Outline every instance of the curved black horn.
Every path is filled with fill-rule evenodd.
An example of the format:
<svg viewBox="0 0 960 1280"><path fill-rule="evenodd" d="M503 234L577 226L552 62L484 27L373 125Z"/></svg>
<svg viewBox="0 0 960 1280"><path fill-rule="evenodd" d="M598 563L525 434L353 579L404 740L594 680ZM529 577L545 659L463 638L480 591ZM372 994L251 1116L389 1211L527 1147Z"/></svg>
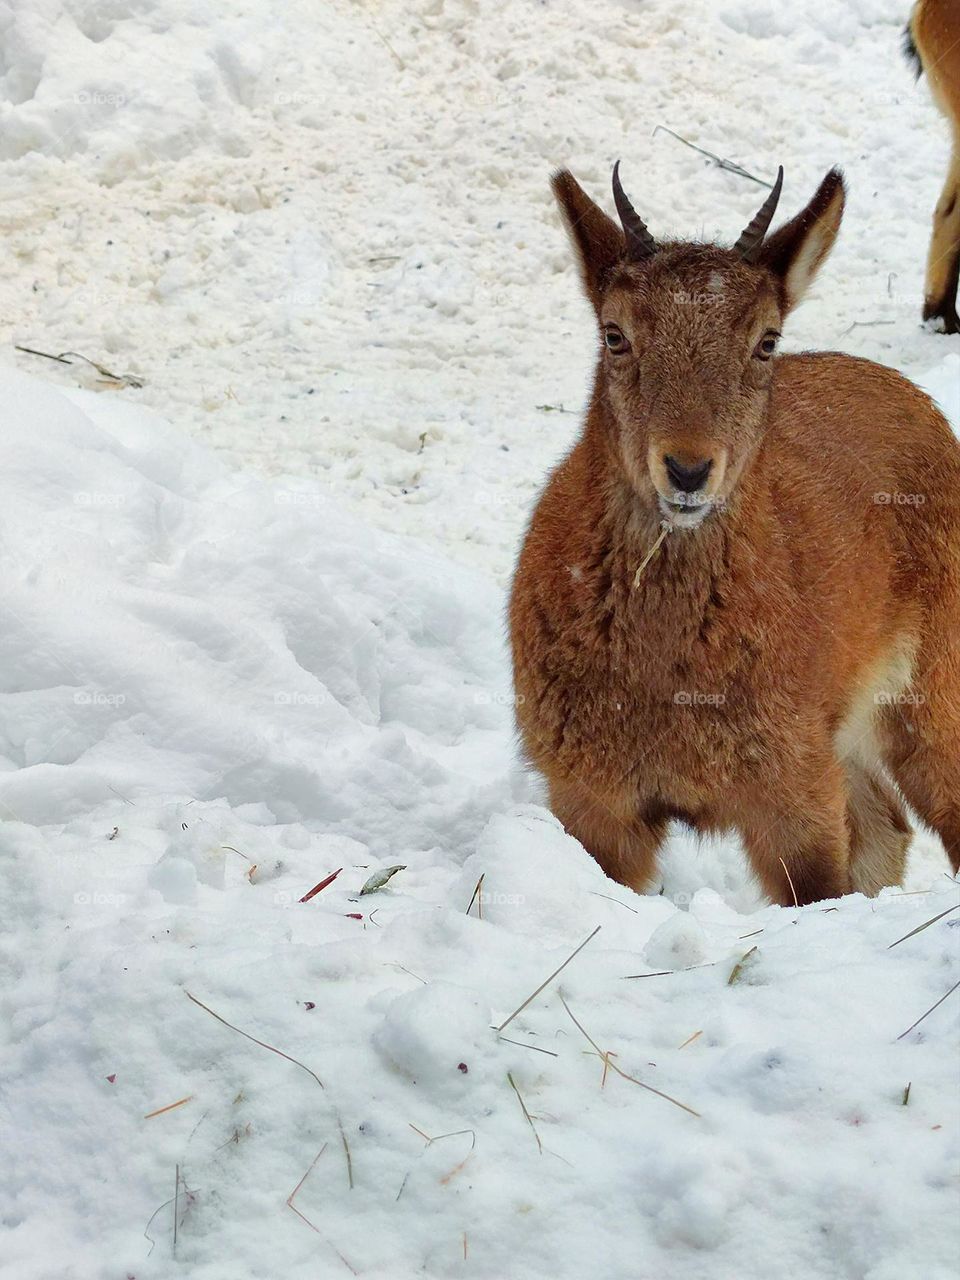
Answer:
<svg viewBox="0 0 960 1280"><path fill-rule="evenodd" d="M641 261L656 253L658 246L642 220L634 209L622 188L619 177L619 159L613 168L613 192L617 209L626 239L627 257L629 261Z"/></svg>
<svg viewBox="0 0 960 1280"><path fill-rule="evenodd" d="M769 195L753 219L741 234L733 249L737 250L745 262L752 264L757 261L764 238L772 220L777 206L781 191L784 171L782 165L778 169L777 179Z"/></svg>

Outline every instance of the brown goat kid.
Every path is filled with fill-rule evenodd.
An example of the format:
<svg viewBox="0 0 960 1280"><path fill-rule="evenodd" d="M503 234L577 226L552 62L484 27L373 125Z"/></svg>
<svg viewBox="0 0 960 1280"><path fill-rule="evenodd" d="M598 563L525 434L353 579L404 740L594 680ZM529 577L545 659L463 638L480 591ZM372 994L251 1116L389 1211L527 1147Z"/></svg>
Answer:
<svg viewBox="0 0 960 1280"><path fill-rule="evenodd" d="M842 177L832 170L803 211L765 240L783 178L733 249L698 243L656 243L625 196L613 170L620 226L591 201L567 171L553 183L598 321L601 344L592 399L581 438L551 476L533 515L517 567L510 608L518 723L526 756L546 777L553 812L610 876L639 891L650 885L668 819L679 818L699 832L739 831L757 876L773 901L807 903L857 890L870 894L901 879L910 830L891 777L918 814L940 834L956 870L960 852L960 448L938 408L914 385L890 369L834 352L776 356L779 332L834 243L845 203ZM645 565L664 525L670 534Z"/></svg>
<svg viewBox="0 0 960 1280"><path fill-rule="evenodd" d="M935 209L927 263L923 320L940 319L945 333L957 333L960 329L957 311L958 278L960 274L960 0L916 0L905 35L905 51L914 63L917 75L925 72L934 101L951 126L952 150L945 183Z"/></svg>

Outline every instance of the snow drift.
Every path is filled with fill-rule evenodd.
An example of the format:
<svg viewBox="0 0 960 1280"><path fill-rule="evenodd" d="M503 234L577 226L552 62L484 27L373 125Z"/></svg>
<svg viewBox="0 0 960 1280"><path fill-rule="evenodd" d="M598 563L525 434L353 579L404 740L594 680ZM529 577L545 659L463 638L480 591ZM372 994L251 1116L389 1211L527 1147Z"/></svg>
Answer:
<svg viewBox="0 0 960 1280"><path fill-rule="evenodd" d="M913 891L796 910L761 909L733 852L676 840L666 862L667 894L641 898L612 883L535 800L534 785L511 765L511 711L500 592L483 578L358 522L311 482L237 477L146 410L5 371L0 378L5 413L0 468L3 627L0 706L3 897L4 1273L38 1280L356 1274L390 1280L408 1276L741 1276L948 1280L955 1262L957 1004L945 1004L898 1039L958 978L955 911L890 951L890 943L957 902L932 845L913 863ZM498 1034L505 1021L598 925L590 943ZM374 871L403 865L382 890L359 894ZM341 874L306 903L299 899L338 868Z"/></svg>

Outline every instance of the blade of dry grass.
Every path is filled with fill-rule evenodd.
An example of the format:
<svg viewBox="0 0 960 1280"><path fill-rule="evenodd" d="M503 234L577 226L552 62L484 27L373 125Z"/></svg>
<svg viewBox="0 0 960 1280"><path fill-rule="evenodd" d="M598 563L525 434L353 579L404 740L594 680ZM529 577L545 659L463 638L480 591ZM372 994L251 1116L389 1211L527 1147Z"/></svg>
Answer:
<svg viewBox="0 0 960 1280"><path fill-rule="evenodd" d="M740 979L748 962L758 953L758 947L754 946L738 960L732 969L726 985L735 985Z"/></svg>
<svg viewBox="0 0 960 1280"><path fill-rule="evenodd" d="M499 1039L511 1044L558 1058L559 1054L555 1052L536 1046L517 1041L505 1036L499 1036Z"/></svg>
<svg viewBox="0 0 960 1280"><path fill-rule="evenodd" d="M256 1044L296 1065L312 1077L320 1087L324 1088L322 1081L313 1071L302 1062L271 1045L260 1040L232 1024L189 992L184 991L188 998L225 1026Z"/></svg>
<svg viewBox="0 0 960 1280"><path fill-rule="evenodd" d="M612 1062L610 1053L602 1051L573 1013L565 999L560 995L560 1000L571 1019L604 1063L605 1072L608 1067L623 1078L656 1095L685 1111L697 1118L701 1118L699 1113L687 1105L625 1072Z"/></svg>
<svg viewBox="0 0 960 1280"><path fill-rule="evenodd" d="M795 907L799 907L799 904L795 887L791 875L784 860L781 856L779 859L783 868L789 884L793 898Z"/></svg>
<svg viewBox="0 0 960 1280"><path fill-rule="evenodd" d="M143 1119L150 1119L177 1108L192 1100L194 1095L189 1095L181 1099L144 1115Z"/></svg>
<svg viewBox="0 0 960 1280"><path fill-rule="evenodd" d="M918 926L889 945L887 949L891 949L896 946L921 932L954 911L960 909L960 902L950 907Z"/></svg>
<svg viewBox="0 0 960 1280"><path fill-rule="evenodd" d="M534 1135L540 1154L543 1155L543 1146L532 1117L529 1112L511 1073L507 1072L507 1078L517 1097L524 1115Z"/></svg>
<svg viewBox="0 0 960 1280"><path fill-rule="evenodd" d="M347 1168L349 1189L353 1189L354 1185L351 1154L344 1129L339 1114L337 1117L338 1126L345 1154Z"/></svg>
<svg viewBox="0 0 960 1280"><path fill-rule="evenodd" d="M602 926L598 925L588 937L583 940L579 945L558 968L553 971L540 985L506 1020L494 1029L499 1033L542 992L597 934Z"/></svg>
<svg viewBox="0 0 960 1280"><path fill-rule="evenodd" d="M904 1032L897 1037L898 1041L902 1039L912 1031L923 1021L956 990L960 987L960 979L948 991Z"/></svg>
<svg viewBox="0 0 960 1280"><path fill-rule="evenodd" d="M477 881L465 914L469 915L474 903L479 897L478 908L478 918L482 920L482 887L485 877L485 873L482 873Z"/></svg>

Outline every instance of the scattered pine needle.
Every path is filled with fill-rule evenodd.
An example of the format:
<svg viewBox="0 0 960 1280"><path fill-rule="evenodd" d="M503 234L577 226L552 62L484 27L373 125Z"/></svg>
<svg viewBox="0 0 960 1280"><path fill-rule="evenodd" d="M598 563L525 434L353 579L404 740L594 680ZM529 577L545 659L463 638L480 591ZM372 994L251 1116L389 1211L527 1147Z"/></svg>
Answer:
<svg viewBox="0 0 960 1280"><path fill-rule="evenodd" d="M175 1165L175 1192L174 1203L173 1226L173 1250L175 1254L178 1237L178 1219L179 1189L180 1183L179 1164Z"/></svg>
<svg viewBox="0 0 960 1280"><path fill-rule="evenodd" d="M540 1154L543 1155L543 1146L532 1117L527 1108L511 1073L507 1072L507 1078L517 1097L524 1115L534 1135Z"/></svg>
<svg viewBox="0 0 960 1280"><path fill-rule="evenodd" d="M612 1055L603 1052L575 1016L564 998L560 995L560 1000L571 1019L604 1063L604 1070L610 1068L623 1078L660 1097L692 1115L697 1118L701 1118L699 1113L692 1108L667 1094L626 1073L611 1060Z"/></svg>
<svg viewBox="0 0 960 1280"><path fill-rule="evenodd" d="M189 1095L184 1098L148 1113L142 1118L146 1119L150 1119L170 1111L183 1105L192 1100L194 1095Z"/></svg>
<svg viewBox="0 0 960 1280"><path fill-rule="evenodd" d="M687 1038L677 1049L683 1049L700 1037L703 1033L702 1029L697 1031Z"/></svg>
<svg viewBox="0 0 960 1280"><path fill-rule="evenodd" d="M186 990L185 993L191 1001L203 1009L224 1025L261 1047L281 1057L299 1067L313 1078L321 1088L324 1088L323 1083L313 1070L300 1061L271 1045L260 1040L230 1023Z"/></svg>
<svg viewBox="0 0 960 1280"><path fill-rule="evenodd" d="M937 915L918 926L889 945L887 949L891 949L929 927L947 915L960 908L960 902L948 908Z"/></svg>
<svg viewBox="0 0 960 1280"><path fill-rule="evenodd" d="M474 889L473 893L465 913L469 915L475 901L477 901L478 911L477 918L482 920L482 887L485 877L485 873L482 873L479 878Z"/></svg>
<svg viewBox="0 0 960 1280"><path fill-rule="evenodd" d="M306 903L336 880L343 869L342 867L326 877L307 892L299 901L299 903Z"/></svg>
<svg viewBox="0 0 960 1280"><path fill-rule="evenodd" d="M468 1252L468 1248L467 1235L465 1231L463 1234L463 1256L464 1260L467 1260Z"/></svg>
<svg viewBox="0 0 960 1280"><path fill-rule="evenodd" d="M502 1024L495 1028L499 1035L505 1027L537 997L596 935L602 926L598 925L593 931L567 958Z"/></svg>
<svg viewBox="0 0 960 1280"><path fill-rule="evenodd" d="M960 979L948 991L904 1032L897 1037L898 1041L902 1039L912 1031L956 990L960 987Z"/></svg>
<svg viewBox="0 0 960 1280"><path fill-rule="evenodd" d="M763 927L746 935L740 935L738 940L744 940L751 937L761 935L764 931Z"/></svg>
<svg viewBox="0 0 960 1280"><path fill-rule="evenodd" d="M790 887L794 902L794 906L798 908L799 904L795 887L791 875L784 860L781 856L778 860L780 861L786 875Z"/></svg>
<svg viewBox="0 0 960 1280"><path fill-rule="evenodd" d="M902 1096L901 1105L906 1106L908 1105L911 1090L912 1082L908 1082L907 1086L904 1088Z"/></svg>

